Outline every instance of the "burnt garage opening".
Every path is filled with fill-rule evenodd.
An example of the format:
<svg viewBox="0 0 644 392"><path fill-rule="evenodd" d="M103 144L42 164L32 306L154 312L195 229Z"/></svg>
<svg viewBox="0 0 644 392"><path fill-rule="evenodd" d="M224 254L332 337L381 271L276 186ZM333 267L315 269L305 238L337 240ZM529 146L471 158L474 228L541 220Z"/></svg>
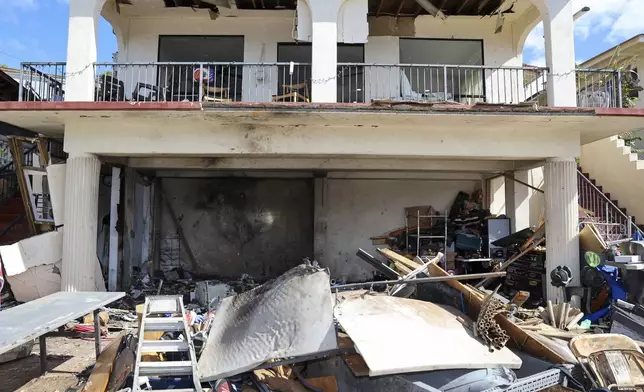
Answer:
<svg viewBox="0 0 644 392"><path fill-rule="evenodd" d="M166 198L161 204L158 268L163 271L181 268L196 276L211 278L237 279L244 274L250 274L252 278L260 281L276 277L302 262L305 257L313 258L314 199L312 178L159 178L159 183ZM181 226L185 240L181 238L177 225Z"/></svg>

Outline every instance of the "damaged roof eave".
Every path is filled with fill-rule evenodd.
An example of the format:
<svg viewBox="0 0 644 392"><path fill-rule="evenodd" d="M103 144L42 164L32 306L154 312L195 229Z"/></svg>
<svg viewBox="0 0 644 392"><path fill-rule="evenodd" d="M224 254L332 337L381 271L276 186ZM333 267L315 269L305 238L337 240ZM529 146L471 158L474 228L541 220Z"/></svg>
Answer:
<svg viewBox="0 0 644 392"><path fill-rule="evenodd" d="M644 109L617 109L543 108L527 111L524 107L502 106L482 107L459 105L435 105L431 107L399 106L376 106L369 104L244 104L215 105L205 108L197 103L180 102L172 103L115 103L37 102L33 103L11 102L1 102L0 107L0 121L52 137L63 137L66 123L74 122L80 119L92 119L98 121L102 119L179 119L184 118L209 120L242 118L255 122L259 126L273 124L288 125L301 127L311 121L334 123L360 127L374 124L393 125L402 121L416 122L430 131L432 127L440 127L442 122L446 125L490 129L497 127L508 127L515 123L518 130L539 132L539 128L546 125L564 132L579 131L581 146L617 134L644 129Z"/></svg>

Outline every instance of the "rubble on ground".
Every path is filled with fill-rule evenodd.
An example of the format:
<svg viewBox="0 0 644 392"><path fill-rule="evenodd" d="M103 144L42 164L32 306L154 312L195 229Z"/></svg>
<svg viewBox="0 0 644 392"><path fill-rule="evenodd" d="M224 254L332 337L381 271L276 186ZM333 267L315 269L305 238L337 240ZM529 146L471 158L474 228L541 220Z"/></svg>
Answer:
<svg viewBox="0 0 644 392"><path fill-rule="evenodd" d="M372 238L373 249L359 249L353 262L373 271L373 280L362 282L335 282L326 266L308 261L261 285L246 274L235 280L197 277L180 267L152 273L146 267L136 270L127 296L94 313L66 323L60 330L79 334L106 333L121 332L102 352L95 366L87 371L80 384L87 391L155 390L272 391L464 391L511 390L534 391L556 386L583 391L593 388L640 389L644 386L644 354L644 310L636 286L627 284L623 271L637 267L644 249L643 242L604 243L592 223L582 229L581 286L573 286L572 272L565 266L545 271L545 224L510 234L507 218L483 210L480 191L471 195L460 193L451 208L441 213L429 205L406 208L406 226ZM547 298L545 291L549 284L561 292L559 299ZM6 287L2 299L9 299Z"/></svg>

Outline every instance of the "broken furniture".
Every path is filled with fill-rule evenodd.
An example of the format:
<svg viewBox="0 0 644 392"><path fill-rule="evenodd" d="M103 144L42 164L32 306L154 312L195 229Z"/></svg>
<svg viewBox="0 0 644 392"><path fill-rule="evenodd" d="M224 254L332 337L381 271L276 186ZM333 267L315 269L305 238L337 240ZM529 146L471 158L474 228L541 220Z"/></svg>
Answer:
<svg viewBox="0 0 644 392"><path fill-rule="evenodd" d="M406 245L408 251L410 244L410 238L415 240L416 248L416 256L421 256L421 242L425 240L441 242L445 250L447 246L448 230L448 214L446 210L443 215L437 214L432 207L419 207L412 216L409 208L405 208L406 234ZM440 224L442 220L440 235L430 235L421 233L421 229L433 229L435 225ZM415 228L409 224L412 221L415 217Z"/></svg>
<svg viewBox="0 0 644 392"><path fill-rule="evenodd" d="M132 392L140 392L142 383L150 383L150 379L143 379L152 376L171 377L191 379L190 384L194 386L194 392L201 392L201 385L197 373L197 361L190 331L187 323L183 300L183 296L152 296L146 298L142 314L134 372ZM166 361L143 361L142 357L146 354L159 353L171 353L181 356L180 360ZM173 340L146 340L145 332L177 332L181 333L180 337ZM144 390L153 390L150 386Z"/></svg>
<svg viewBox="0 0 644 392"><path fill-rule="evenodd" d="M595 386L616 390L640 390L644 385L644 356L638 344L628 337L617 334L596 334L574 337L570 343L570 347L582 367Z"/></svg>
<svg viewBox="0 0 644 392"><path fill-rule="evenodd" d="M29 341L39 338L40 348L40 362L42 374L46 371L47 362L46 338L56 336L75 337L76 333L54 331L69 322L93 312L94 316L94 334L96 354L97 359L100 354L100 320L98 316L99 309L125 296L124 292L58 292L0 312L0 354L4 353Z"/></svg>
<svg viewBox="0 0 644 392"><path fill-rule="evenodd" d="M305 82L301 83L295 84L284 84L281 86L282 94L273 96L272 99L273 102L310 102L308 84Z"/></svg>
<svg viewBox="0 0 644 392"><path fill-rule="evenodd" d="M98 76L98 81L95 94L96 94L96 101L121 102L125 101L125 84L110 73L106 72Z"/></svg>
<svg viewBox="0 0 644 392"><path fill-rule="evenodd" d="M202 87L203 100L211 102L223 102L230 101L229 96L229 87L220 87L216 86L216 72L208 68L202 68L204 67L193 70L193 79L195 83L199 83Z"/></svg>

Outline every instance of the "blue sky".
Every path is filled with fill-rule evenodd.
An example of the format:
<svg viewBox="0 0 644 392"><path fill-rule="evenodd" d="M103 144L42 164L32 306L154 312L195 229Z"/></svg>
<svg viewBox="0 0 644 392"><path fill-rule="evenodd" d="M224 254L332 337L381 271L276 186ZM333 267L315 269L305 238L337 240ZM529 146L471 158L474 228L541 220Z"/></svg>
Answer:
<svg viewBox="0 0 644 392"><path fill-rule="evenodd" d="M0 0L3 11L0 15L0 63L15 67L22 61L65 61L66 53L68 6L67 0ZM581 62L639 33L644 33L644 0L572 0L575 11L587 5L592 10L575 23L576 60ZM544 65L543 27L539 25L529 36L524 51L524 62L536 65ZM111 55L116 49L116 41L109 24L102 20L99 27L99 61L111 61Z"/></svg>

